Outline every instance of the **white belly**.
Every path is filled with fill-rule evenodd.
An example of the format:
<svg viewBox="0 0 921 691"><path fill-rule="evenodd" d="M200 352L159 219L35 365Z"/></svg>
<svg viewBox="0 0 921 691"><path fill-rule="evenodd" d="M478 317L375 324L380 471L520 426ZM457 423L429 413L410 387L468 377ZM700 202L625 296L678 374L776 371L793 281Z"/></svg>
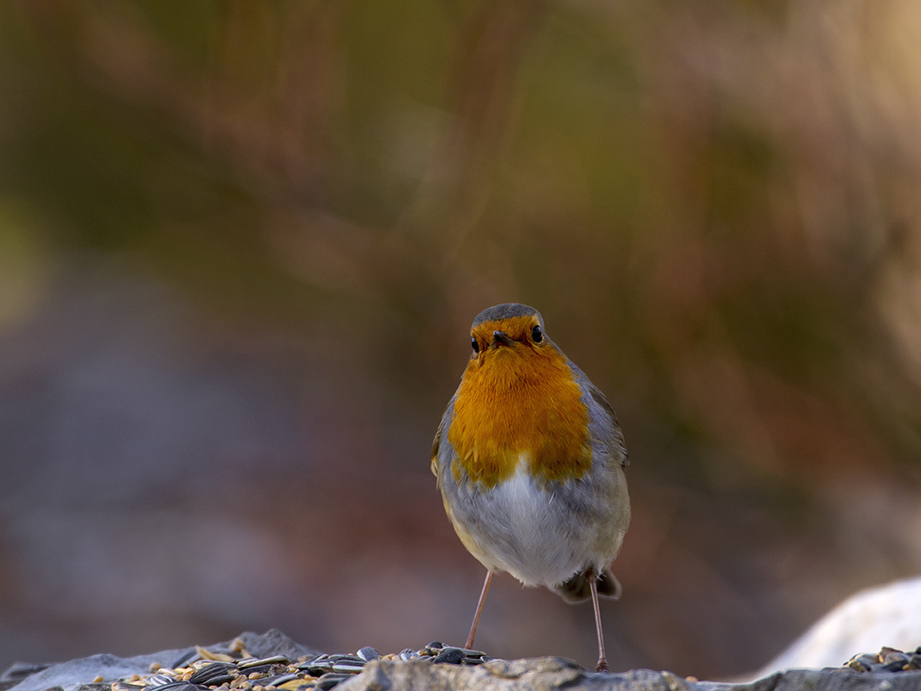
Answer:
<svg viewBox="0 0 921 691"><path fill-rule="evenodd" d="M593 531L581 529L565 501L553 492L540 488L525 471L526 463L520 463L515 475L495 488L482 493L477 499L479 534L474 540L472 552L491 570L508 572L526 585L533 586L541 585L550 586L563 582L594 559L588 543L594 542Z"/></svg>

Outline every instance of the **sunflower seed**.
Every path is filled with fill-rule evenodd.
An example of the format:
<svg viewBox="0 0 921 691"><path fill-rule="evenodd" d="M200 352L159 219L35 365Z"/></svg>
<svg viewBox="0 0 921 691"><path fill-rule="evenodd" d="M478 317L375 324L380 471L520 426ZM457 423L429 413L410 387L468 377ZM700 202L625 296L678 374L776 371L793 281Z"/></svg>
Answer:
<svg viewBox="0 0 921 691"><path fill-rule="evenodd" d="M255 667L266 665L274 665L279 664L284 665L288 665L290 662L289 658L283 655L277 655L272 657L261 659L250 658L246 660L238 661L236 665L239 669L248 669Z"/></svg>
<svg viewBox="0 0 921 691"><path fill-rule="evenodd" d="M157 691L208 691L206 686L192 684L186 681L175 680L170 683L160 685L156 687Z"/></svg>
<svg viewBox="0 0 921 691"><path fill-rule="evenodd" d="M175 679L167 674L158 673L150 676L147 680L148 687L158 687L175 682Z"/></svg>
<svg viewBox="0 0 921 691"><path fill-rule="evenodd" d="M363 659L355 655L347 654L331 654L328 659L334 662L349 661L356 661L361 662Z"/></svg>
<svg viewBox="0 0 921 691"><path fill-rule="evenodd" d="M260 684L265 687L276 686L276 687L298 678L298 673L289 673L287 674L282 674L272 677L261 679Z"/></svg>
<svg viewBox="0 0 921 691"><path fill-rule="evenodd" d="M376 660L381 658L381 653L374 648L369 646L366 646L357 651L357 656L366 661Z"/></svg>
<svg viewBox="0 0 921 691"><path fill-rule="evenodd" d="M319 676L331 670L334 663L328 659L320 659L303 663L296 666L298 670L306 672L312 676Z"/></svg>
<svg viewBox="0 0 921 691"><path fill-rule="evenodd" d="M213 662L202 667L189 678L189 682L193 684L199 684L215 686L225 682L223 681L232 681L234 676L229 673L236 670L236 666L225 662Z"/></svg>
<svg viewBox="0 0 921 691"><path fill-rule="evenodd" d="M171 666L173 669L185 666L186 665L193 660L197 658L198 652L193 648L184 654L174 662Z"/></svg>
<svg viewBox="0 0 921 691"><path fill-rule="evenodd" d="M450 664L459 664L464 660L466 656L463 649L448 646L444 648L434 659L432 663L441 664L445 663Z"/></svg>
<svg viewBox="0 0 921 691"><path fill-rule="evenodd" d="M316 682L316 688L320 689L323 691L329 691L343 681L351 678L351 675L329 673L321 676Z"/></svg>

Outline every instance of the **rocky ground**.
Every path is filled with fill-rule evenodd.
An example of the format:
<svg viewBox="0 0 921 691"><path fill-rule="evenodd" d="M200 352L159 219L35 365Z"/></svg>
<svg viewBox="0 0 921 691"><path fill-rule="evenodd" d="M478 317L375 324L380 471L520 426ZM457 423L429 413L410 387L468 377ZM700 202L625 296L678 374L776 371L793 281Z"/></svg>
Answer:
<svg viewBox="0 0 921 691"><path fill-rule="evenodd" d="M384 691L388 689L470 690L521 690L538 691L543 689L649 691L788 691L807 689L819 691L856 690L916 691L921 688L921 647L911 653L885 648L878 654L858 654L840 668L784 670L751 682L733 683L713 682L680 677L669 672L641 669L617 674L592 672L567 659L553 657L513 660L494 659L483 653L433 642L419 650L406 649L398 653L383 654L368 646L352 654L324 654L302 646L275 629L263 634L245 633L230 642L212 646L173 650L128 658L102 654L55 665L16 664L0 676L0 691L225 691L330 691Z"/></svg>

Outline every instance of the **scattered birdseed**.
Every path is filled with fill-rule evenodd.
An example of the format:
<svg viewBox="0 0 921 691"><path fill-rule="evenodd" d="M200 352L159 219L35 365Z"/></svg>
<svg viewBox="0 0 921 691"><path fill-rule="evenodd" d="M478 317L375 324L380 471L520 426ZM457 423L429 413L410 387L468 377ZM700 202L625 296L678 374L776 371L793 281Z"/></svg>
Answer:
<svg viewBox="0 0 921 691"><path fill-rule="evenodd" d="M398 654L383 655L371 646L362 647L356 654L320 654L292 660L285 655L257 658L248 653L238 639L227 649L209 649L198 647L183 656L171 667L150 665L151 674L144 676L137 675L111 683L111 691L329 691L345 680L361 672L368 662L383 659L408 661L423 660L441 664L477 665L492 659L480 651L450 646L435 640L419 650L405 649Z"/></svg>
<svg viewBox="0 0 921 691"><path fill-rule="evenodd" d="M845 663L845 667L860 673L878 673L882 672L895 673L909 673L921 670L921 645L913 651L907 653L893 648L883 647L878 654L857 654Z"/></svg>

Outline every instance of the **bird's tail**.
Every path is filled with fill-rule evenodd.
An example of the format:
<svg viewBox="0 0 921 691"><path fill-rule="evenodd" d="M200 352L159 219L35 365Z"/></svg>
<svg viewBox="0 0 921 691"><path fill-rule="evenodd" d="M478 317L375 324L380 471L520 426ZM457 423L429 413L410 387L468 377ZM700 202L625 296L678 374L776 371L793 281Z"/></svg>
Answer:
<svg viewBox="0 0 921 691"><path fill-rule="evenodd" d="M554 591L560 595L566 602L573 603L581 602L591 598L589 578L594 577L595 572L592 567L576 574L565 582L553 587ZM621 597L622 589L618 581L608 569L604 569L597 575L597 587L599 596L617 600Z"/></svg>

